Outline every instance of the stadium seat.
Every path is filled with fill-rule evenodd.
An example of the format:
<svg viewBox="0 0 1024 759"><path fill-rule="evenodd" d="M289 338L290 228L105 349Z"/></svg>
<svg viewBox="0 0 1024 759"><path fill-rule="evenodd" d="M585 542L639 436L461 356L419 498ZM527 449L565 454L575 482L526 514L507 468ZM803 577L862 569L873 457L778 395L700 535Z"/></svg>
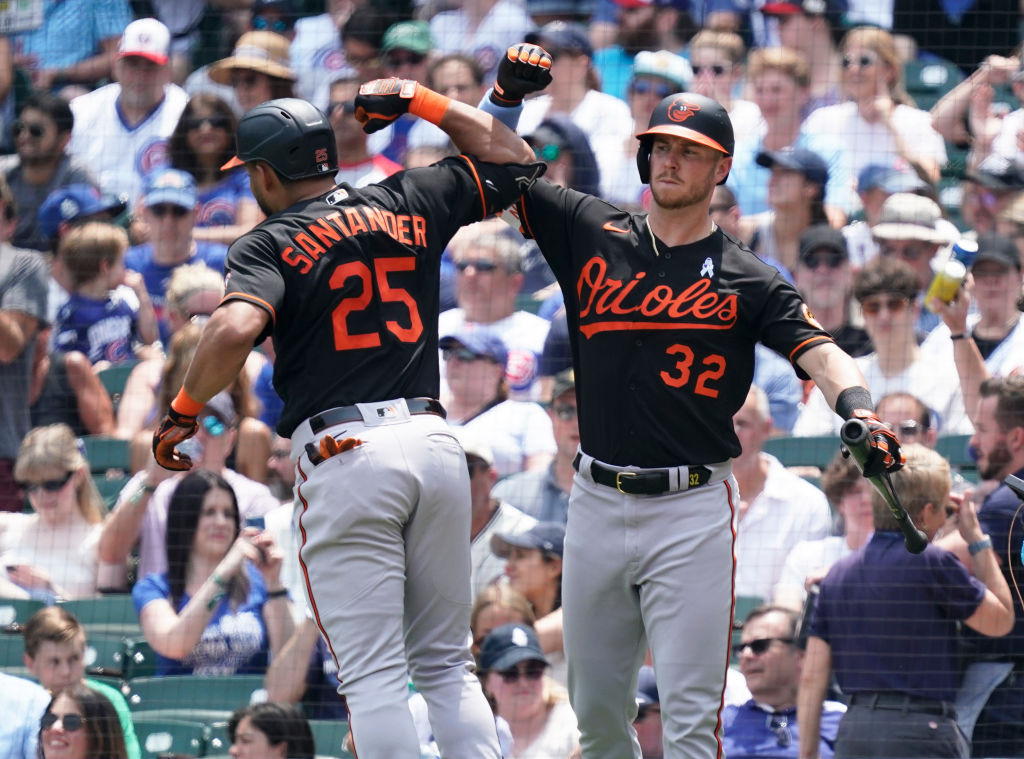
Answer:
<svg viewBox="0 0 1024 759"><path fill-rule="evenodd" d="M349 752L341 750L342 744L349 731L347 722L339 720L310 720L309 723L314 737L317 756L334 757L341 759L347 759L355 756Z"/></svg>
<svg viewBox="0 0 1024 759"><path fill-rule="evenodd" d="M203 757L206 753L209 729L205 722L185 719L153 712L133 715L133 723L143 759L156 759L169 756L181 757L186 756Z"/></svg>
<svg viewBox="0 0 1024 759"><path fill-rule="evenodd" d="M138 627L138 616L130 594L124 593L118 593L89 598L61 601L59 605L72 614L91 632L96 626L109 628L132 627Z"/></svg>
<svg viewBox="0 0 1024 759"><path fill-rule="evenodd" d="M128 703L132 711L145 711L175 709L225 711L229 714L239 707L266 699L262 675L232 675L228 676L194 676L134 677L128 681L129 688Z"/></svg>
<svg viewBox="0 0 1024 759"><path fill-rule="evenodd" d="M784 466L818 467L823 470L839 450L840 446L838 435L826 435L824 436L796 437L782 437L770 438L764 442L763 450L779 459Z"/></svg>
<svg viewBox="0 0 1024 759"><path fill-rule="evenodd" d="M103 675L113 677L123 677L126 642L124 635L116 631L105 631L97 630L87 626L87 645L85 655L85 665L90 675Z"/></svg>
<svg viewBox="0 0 1024 759"><path fill-rule="evenodd" d="M154 677L156 670L156 657L151 647L141 635L137 637L129 637L125 639L125 647L122 665L124 679L128 681L140 678Z"/></svg>
<svg viewBox="0 0 1024 759"><path fill-rule="evenodd" d="M764 603L764 599L758 596L736 596L734 604L734 613L732 639L733 646L741 641L743 622L751 611ZM738 657L732 655L730 649L730 661L735 664L738 660Z"/></svg>
<svg viewBox="0 0 1024 759"><path fill-rule="evenodd" d="M977 464L971 456L969 451L970 435L951 435L937 438L935 449L947 459L954 471L958 471L967 480L974 483L978 482Z"/></svg>
<svg viewBox="0 0 1024 759"><path fill-rule="evenodd" d="M16 623L23 625L34 613L46 605L41 601L30 599L0 599L0 627L4 627Z"/></svg>
<svg viewBox="0 0 1024 759"><path fill-rule="evenodd" d="M950 61L935 58L927 60L914 60L903 64L906 91L914 100L917 107L923 110L930 110L942 96L954 88L964 77L963 72Z"/></svg>
<svg viewBox="0 0 1024 759"><path fill-rule="evenodd" d="M93 479L107 507L111 508L115 503L118 494L130 477L131 470L129 441L104 435L86 435L81 437Z"/></svg>
<svg viewBox="0 0 1024 759"><path fill-rule="evenodd" d="M139 361L135 359L114 363L98 372L98 377L110 396L115 410L116 411L129 375Z"/></svg>
<svg viewBox="0 0 1024 759"><path fill-rule="evenodd" d="M20 633L2 633L0 636L0 669L10 674L12 668L23 667L24 639Z"/></svg>

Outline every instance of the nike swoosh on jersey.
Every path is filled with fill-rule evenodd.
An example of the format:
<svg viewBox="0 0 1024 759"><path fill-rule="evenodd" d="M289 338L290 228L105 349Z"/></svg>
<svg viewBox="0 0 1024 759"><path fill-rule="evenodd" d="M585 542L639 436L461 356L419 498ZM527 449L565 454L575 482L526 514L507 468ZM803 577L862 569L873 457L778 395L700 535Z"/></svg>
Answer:
<svg viewBox="0 0 1024 759"><path fill-rule="evenodd" d="M630 230L626 229L622 229L615 226L610 222L606 222L603 226L603 229L606 231L628 234Z"/></svg>

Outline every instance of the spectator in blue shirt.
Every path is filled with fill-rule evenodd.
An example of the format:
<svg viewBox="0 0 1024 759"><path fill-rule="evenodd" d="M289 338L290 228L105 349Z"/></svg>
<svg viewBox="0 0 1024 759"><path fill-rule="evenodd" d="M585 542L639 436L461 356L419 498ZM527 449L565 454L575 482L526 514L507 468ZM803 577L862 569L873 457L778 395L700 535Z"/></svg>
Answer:
<svg viewBox="0 0 1024 759"><path fill-rule="evenodd" d="M40 686L30 681L0 672L0 713L4 714L4 719L0 720L0 755L9 759L37 759L38 755L37 745L38 741L39 721L50 700L49 694Z"/></svg>
<svg viewBox="0 0 1024 759"><path fill-rule="evenodd" d="M775 606L762 606L751 611L744 622L741 641L736 647L739 665L752 698L740 705L728 705L723 712L723 746L729 759L796 759L800 745L800 734L796 704L799 679L804 660L804 652L797 642L799 615L791 609ZM824 701L818 734L818 755L824 759L832 758L838 725L846 707L834 701Z"/></svg>
<svg viewBox="0 0 1024 759"><path fill-rule="evenodd" d="M991 539L983 533L972 500L965 498L959 508L958 530L969 548L975 570L973 578L953 553L931 544L920 555L908 552L891 511L879 493L872 493L875 533L864 547L835 564L823 581L810 627L797 704L805 732L801 740L801 758L819 757L817 739L822 703L833 668L839 688L850 697L850 705L841 722L835 745L835 757L967 757L968 744L958 725L954 701L959 684L957 638L958 622L988 636L1006 636L1015 619L1008 586L1000 571ZM891 478L897 494L916 525L931 539L945 523L951 480L949 463L939 454L917 443L905 446L906 466Z"/></svg>

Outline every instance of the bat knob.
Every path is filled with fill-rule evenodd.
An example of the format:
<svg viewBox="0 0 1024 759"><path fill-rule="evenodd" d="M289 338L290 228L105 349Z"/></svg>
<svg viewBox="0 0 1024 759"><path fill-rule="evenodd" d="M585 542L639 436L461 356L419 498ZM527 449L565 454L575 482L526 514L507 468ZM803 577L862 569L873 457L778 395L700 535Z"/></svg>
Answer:
<svg viewBox="0 0 1024 759"><path fill-rule="evenodd" d="M928 544L928 539L925 533L919 529L913 527L912 531L904 531L905 545L907 551L914 554L918 554L923 552Z"/></svg>

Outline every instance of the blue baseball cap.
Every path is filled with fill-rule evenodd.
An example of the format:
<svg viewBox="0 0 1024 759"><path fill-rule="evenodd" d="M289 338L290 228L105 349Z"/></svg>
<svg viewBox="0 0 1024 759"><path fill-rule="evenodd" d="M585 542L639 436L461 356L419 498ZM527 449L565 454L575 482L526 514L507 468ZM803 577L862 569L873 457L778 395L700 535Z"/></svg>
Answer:
<svg viewBox="0 0 1024 759"><path fill-rule="evenodd" d="M36 213L40 229L49 238L56 237L61 224L75 222L105 211L115 218L126 209L126 202L112 196L102 194L96 187L82 183L59 187L48 195Z"/></svg>
<svg viewBox="0 0 1024 759"><path fill-rule="evenodd" d="M507 670L524 661L538 661L545 664L549 663L542 650L536 633L531 626L520 623L509 623L495 628L487 635L482 643L479 658L480 669L486 671L498 671Z"/></svg>
<svg viewBox="0 0 1024 759"><path fill-rule="evenodd" d="M638 706L643 706L655 704L660 704L659 695L655 677L654 669L649 665L645 665L640 668L638 676L638 682L636 694L636 701Z"/></svg>
<svg viewBox="0 0 1024 759"><path fill-rule="evenodd" d="M163 203L170 203L190 210L194 208L197 202L197 189L194 177L189 173L181 170L169 168L163 168L151 172L147 179L143 202L146 207L150 207Z"/></svg>
<svg viewBox="0 0 1024 759"><path fill-rule="evenodd" d="M828 180L828 167L824 160L816 153L808 149L787 147L780 150L759 152L756 157L756 163L762 167L771 168L777 167L801 172L808 181L820 185L825 185Z"/></svg>
<svg viewBox="0 0 1024 759"><path fill-rule="evenodd" d="M497 533L491 537L491 551L500 558L508 558L512 547L541 550L543 553L557 555L560 559L563 555L565 535L565 526L557 522L539 522L528 530L517 534L503 533Z"/></svg>
<svg viewBox="0 0 1024 759"><path fill-rule="evenodd" d="M507 364L508 352L507 347L502 339L496 335L486 332L462 329L454 334L442 337L439 342L439 348L444 351L461 345L478 356L487 357L502 365Z"/></svg>

